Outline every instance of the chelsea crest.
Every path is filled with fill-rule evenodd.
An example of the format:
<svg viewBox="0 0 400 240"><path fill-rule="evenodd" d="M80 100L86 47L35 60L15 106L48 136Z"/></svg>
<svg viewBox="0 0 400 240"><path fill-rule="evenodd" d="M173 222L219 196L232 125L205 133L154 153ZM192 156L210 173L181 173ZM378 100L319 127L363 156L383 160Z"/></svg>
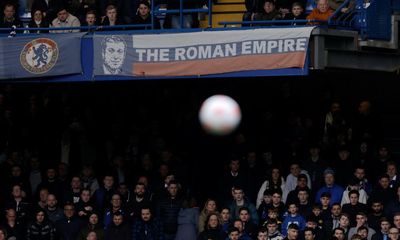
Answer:
<svg viewBox="0 0 400 240"><path fill-rule="evenodd" d="M26 44L21 52L20 57L20 62L24 69L31 73L36 74L40 74L48 72L54 66L57 61L59 53L58 47L56 42L50 39L46 38L38 38Z"/></svg>

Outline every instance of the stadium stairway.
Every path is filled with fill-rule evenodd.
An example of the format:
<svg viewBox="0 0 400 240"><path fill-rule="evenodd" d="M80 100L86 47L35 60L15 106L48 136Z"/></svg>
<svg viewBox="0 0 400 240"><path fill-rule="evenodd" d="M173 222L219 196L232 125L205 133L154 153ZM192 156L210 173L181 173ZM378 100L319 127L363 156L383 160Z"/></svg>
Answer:
<svg viewBox="0 0 400 240"><path fill-rule="evenodd" d="M219 22L224 21L242 21L243 14L246 10L244 0L218 0L217 3L213 3L212 10L212 27L215 28L220 27L224 27L223 25L219 25ZM200 23L200 28L208 28L208 15L206 14L201 16ZM240 27L240 25L229 25L228 27Z"/></svg>

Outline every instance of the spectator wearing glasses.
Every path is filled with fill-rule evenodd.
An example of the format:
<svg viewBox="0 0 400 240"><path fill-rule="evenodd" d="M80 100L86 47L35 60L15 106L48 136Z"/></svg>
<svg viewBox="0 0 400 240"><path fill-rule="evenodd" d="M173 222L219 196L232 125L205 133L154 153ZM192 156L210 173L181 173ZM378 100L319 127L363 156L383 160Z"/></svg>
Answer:
<svg viewBox="0 0 400 240"><path fill-rule="evenodd" d="M64 206L64 217L60 220L56 222L56 232L59 238L67 240L68 239L77 239L78 236L81 228L83 224L79 218L75 217L75 211L74 206L73 204L68 202Z"/></svg>

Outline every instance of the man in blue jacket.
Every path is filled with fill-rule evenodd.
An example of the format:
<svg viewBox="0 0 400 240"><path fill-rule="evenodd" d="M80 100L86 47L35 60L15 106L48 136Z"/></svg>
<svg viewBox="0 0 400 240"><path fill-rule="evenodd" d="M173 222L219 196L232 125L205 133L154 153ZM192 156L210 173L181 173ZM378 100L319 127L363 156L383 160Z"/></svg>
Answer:
<svg viewBox="0 0 400 240"><path fill-rule="evenodd" d="M324 172L324 174L325 186L321 187L318 191L315 199L316 203L320 204L320 199L322 194L325 193L330 193L331 197L330 204L331 207L334 203L340 203L342 198L342 195L344 191L344 188L336 184L335 183L334 172L333 170L328 168Z"/></svg>

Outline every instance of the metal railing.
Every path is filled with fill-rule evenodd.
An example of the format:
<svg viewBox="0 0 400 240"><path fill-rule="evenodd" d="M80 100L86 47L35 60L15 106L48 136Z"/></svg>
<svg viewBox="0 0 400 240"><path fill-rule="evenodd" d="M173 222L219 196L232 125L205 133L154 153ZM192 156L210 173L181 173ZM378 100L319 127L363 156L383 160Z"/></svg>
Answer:
<svg viewBox="0 0 400 240"><path fill-rule="evenodd" d="M303 19L305 20L273 20L253 21L223 21L219 22L219 24L225 26L223 27L227 27L227 25L236 25L261 26L265 25L272 28L283 27L298 27L303 26L308 24L317 23L322 25L326 25L328 23L327 21L315 20L309 20Z"/></svg>

